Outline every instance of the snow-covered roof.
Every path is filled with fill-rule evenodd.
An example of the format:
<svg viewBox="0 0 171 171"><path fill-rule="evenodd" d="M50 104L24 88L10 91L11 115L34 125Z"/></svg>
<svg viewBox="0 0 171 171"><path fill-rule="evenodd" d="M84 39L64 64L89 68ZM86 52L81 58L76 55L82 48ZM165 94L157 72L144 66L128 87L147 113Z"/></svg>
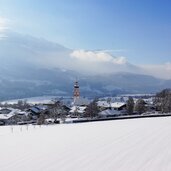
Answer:
<svg viewBox="0 0 171 171"><path fill-rule="evenodd" d="M108 109L100 112L99 111L99 115L103 116L116 115L120 115L122 113L120 112L121 111Z"/></svg>
<svg viewBox="0 0 171 171"><path fill-rule="evenodd" d="M70 113L75 113L76 112L80 113L84 113L86 108L85 106L74 106L72 107L71 108Z"/></svg>
<svg viewBox="0 0 171 171"><path fill-rule="evenodd" d="M29 109L35 113L39 113L40 111L38 108L34 107L33 107Z"/></svg>
<svg viewBox="0 0 171 171"><path fill-rule="evenodd" d="M48 107L44 105L40 105L38 106L35 107L41 110L46 110Z"/></svg>
<svg viewBox="0 0 171 171"><path fill-rule="evenodd" d="M97 104L97 106L107 108L111 107L114 108L119 108L125 105L127 103L123 102L117 102L109 103L106 101L98 101Z"/></svg>
<svg viewBox="0 0 171 171"><path fill-rule="evenodd" d="M3 114L15 114L22 111L18 109L14 109L14 108L3 108L0 110L0 115L3 115ZM5 111L10 111L7 113ZM4 112L4 113L3 113Z"/></svg>
<svg viewBox="0 0 171 171"><path fill-rule="evenodd" d="M41 105L37 106L34 106L29 109L35 113L41 113L39 112L43 111L47 109L47 106Z"/></svg>
<svg viewBox="0 0 171 171"><path fill-rule="evenodd" d="M110 104L112 108L119 108L127 104L124 102L115 102Z"/></svg>
<svg viewBox="0 0 171 171"><path fill-rule="evenodd" d="M0 120L7 120L15 115L13 114L0 114Z"/></svg>
<svg viewBox="0 0 171 171"><path fill-rule="evenodd" d="M97 106L102 107L106 107L104 108L110 107L110 104L106 101L98 101L97 104Z"/></svg>
<svg viewBox="0 0 171 171"><path fill-rule="evenodd" d="M17 112L17 115L28 115L28 113L24 111L19 111L21 112Z"/></svg>
<svg viewBox="0 0 171 171"><path fill-rule="evenodd" d="M56 120L52 118L49 118L44 120L47 122L54 122Z"/></svg>
<svg viewBox="0 0 171 171"><path fill-rule="evenodd" d="M86 106L90 104L90 101L89 100L85 98L80 97L76 99L75 100L73 103L73 105L78 106L84 106L82 105Z"/></svg>
<svg viewBox="0 0 171 171"><path fill-rule="evenodd" d="M28 114L24 111L19 110L21 109L6 108L4 108L11 111L8 113L0 113L0 120L5 120L10 118L15 115L26 115Z"/></svg>
<svg viewBox="0 0 171 171"><path fill-rule="evenodd" d="M153 104L153 98L147 98L145 99L146 98L142 99L148 104Z"/></svg>
<svg viewBox="0 0 171 171"><path fill-rule="evenodd" d="M8 108L1 108L0 110L0 114L7 114L11 112L12 110Z"/></svg>

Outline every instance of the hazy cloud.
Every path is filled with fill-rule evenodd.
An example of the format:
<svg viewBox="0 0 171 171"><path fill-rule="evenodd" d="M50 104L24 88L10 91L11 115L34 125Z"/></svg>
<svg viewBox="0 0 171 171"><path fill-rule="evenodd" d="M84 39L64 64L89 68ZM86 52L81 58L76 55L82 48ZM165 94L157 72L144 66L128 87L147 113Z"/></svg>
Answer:
<svg viewBox="0 0 171 171"><path fill-rule="evenodd" d="M0 39L1 39L5 37L6 37L5 32L8 28L8 20L6 18L0 17Z"/></svg>
<svg viewBox="0 0 171 171"><path fill-rule="evenodd" d="M167 79L171 79L171 62L166 62L168 63L157 65L144 65L139 67L143 68L145 74L152 75L159 78Z"/></svg>
<svg viewBox="0 0 171 171"><path fill-rule="evenodd" d="M104 49L102 50L95 50L95 52L104 52L108 53L115 52L125 52L127 50L125 49Z"/></svg>
<svg viewBox="0 0 171 171"><path fill-rule="evenodd" d="M36 65L36 67L48 68L52 69L53 68L57 68L68 69L80 72L80 73L95 74L111 73L122 72L129 72L139 74L143 74L150 75L166 79L171 79L171 61L164 64L156 65L141 65L131 64L125 57L119 56L114 56L110 54L107 50L100 51L86 50L74 50L66 48L56 43L52 42L42 39L26 35L22 35L18 33L15 33L8 31L6 40L0 41L0 57L3 68L8 64L12 65L16 68L17 65L24 66L32 65ZM5 19L0 18L0 39L7 27ZM11 68L8 65L7 68Z"/></svg>
<svg viewBox="0 0 171 171"><path fill-rule="evenodd" d="M107 62L115 64L121 65L126 63L126 58L121 56L122 57L114 57L108 53L107 52L99 51L101 52L93 51L77 50L75 50L69 55L73 58L84 61L99 62Z"/></svg>

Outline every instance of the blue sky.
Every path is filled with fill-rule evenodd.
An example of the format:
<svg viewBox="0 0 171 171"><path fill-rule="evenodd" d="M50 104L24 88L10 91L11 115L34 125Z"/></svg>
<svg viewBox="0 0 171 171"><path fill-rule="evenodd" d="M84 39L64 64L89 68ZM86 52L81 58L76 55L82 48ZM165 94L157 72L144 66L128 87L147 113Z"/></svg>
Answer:
<svg viewBox="0 0 171 171"><path fill-rule="evenodd" d="M8 26L10 30L21 33L28 34L38 37L42 37L48 40L51 40L70 48L75 49L98 50L114 50L110 52L117 56L125 56L130 63L141 65L163 64L164 63L171 62L171 1L167 0L87 0L0 0L0 16L8 20Z"/></svg>

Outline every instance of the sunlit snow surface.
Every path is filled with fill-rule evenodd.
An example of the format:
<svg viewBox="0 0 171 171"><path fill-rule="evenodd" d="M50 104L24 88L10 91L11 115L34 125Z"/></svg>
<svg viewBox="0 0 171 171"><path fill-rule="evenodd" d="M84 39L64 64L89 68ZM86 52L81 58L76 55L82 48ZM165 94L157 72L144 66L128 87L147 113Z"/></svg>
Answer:
<svg viewBox="0 0 171 171"><path fill-rule="evenodd" d="M3 171L115 171L171 171L171 117L165 118L153 118L111 121L87 123L75 124L64 124L38 127L38 126L15 126L0 127L0 170Z"/></svg>

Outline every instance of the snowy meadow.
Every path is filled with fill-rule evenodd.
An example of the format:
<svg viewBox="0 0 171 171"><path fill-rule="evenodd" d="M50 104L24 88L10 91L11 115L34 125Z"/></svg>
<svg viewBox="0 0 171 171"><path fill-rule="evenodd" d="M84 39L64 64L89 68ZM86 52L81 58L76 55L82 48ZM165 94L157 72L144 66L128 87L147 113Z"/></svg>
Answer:
<svg viewBox="0 0 171 171"><path fill-rule="evenodd" d="M43 126L35 126L31 125L27 126L4 126L0 127L0 170L3 171L43 171L41 170L50 171L98 171L110 171L114 170L121 171L162 171L160 170L171 171L171 165L170 161L171 157L171 117L167 117L165 118L150 118L126 120L109 121L73 124L66 124Z"/></svg>

